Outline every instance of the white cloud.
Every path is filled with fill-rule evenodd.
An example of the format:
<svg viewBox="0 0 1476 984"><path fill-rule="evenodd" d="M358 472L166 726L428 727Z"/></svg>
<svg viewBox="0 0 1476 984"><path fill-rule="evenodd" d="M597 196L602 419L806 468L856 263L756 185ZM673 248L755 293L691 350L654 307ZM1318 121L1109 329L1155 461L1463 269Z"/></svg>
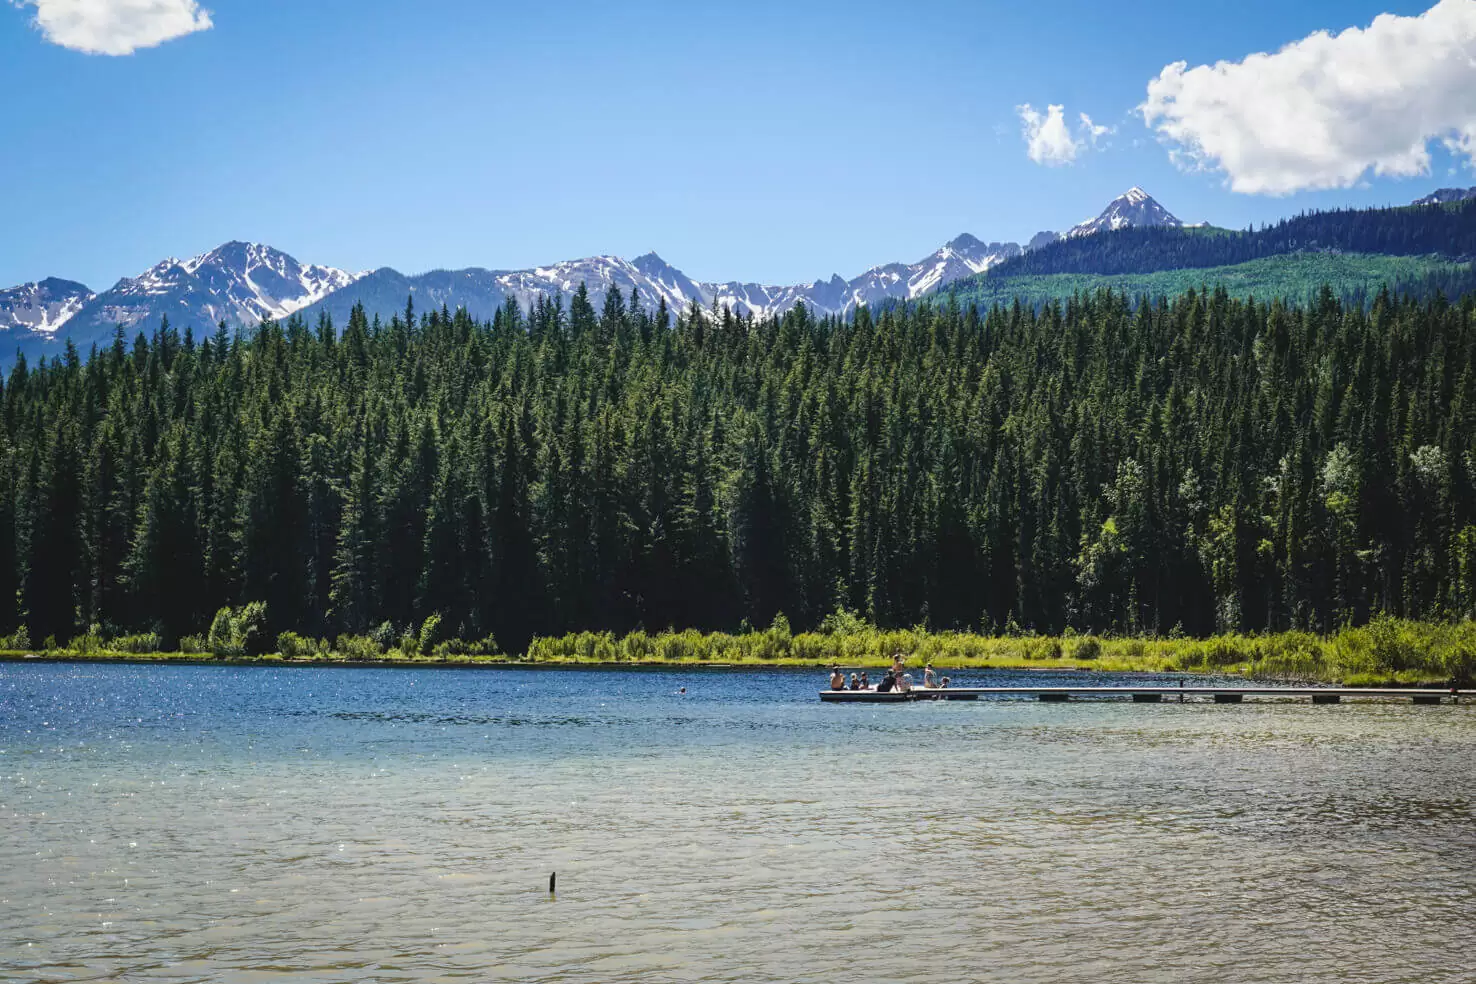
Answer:
<svg viewBox="0 0 1476 984"><path fill-rule="evenodd" d="M1094 124L1090 116L1085 113L1080 113L1080 119L1085 140L1093 147L1097 146L1102 139L1115 132L1115 127Z"/></svg>
<svg viewBox="0 0 1476 984"><path fill-rule="evenodd" d="M1236 192L1275 195L1356 185L1368 172L1384 176L1416 176L1430 173L1430 141L1438 140L1469 161L1476 159L1476 0L1443 0L1420 16L1379 15L1366 29L1352 28L1335 35L1320 30L1271 54L1253 53L1242 60L1188 68L1186 61L1168 65L1150 84L1139 113L1171 148L1171 157L1182 166L1222 170Z"/></svg>
<svg viewBox="0 0 1476 984"><path fill-rule="evenodd" d="M52 43L71 49L94 54L123 55L185 35L212 27L210 13L200 8L196 0L11 0L18 7L35 7L34 23Z"/></svg>
<svg viewBox="0 0 1476 984"><path fill-rule="evenodd" d="M1086 113L1079 114L1080 126L1074 134L1065 118L1064 105L1048 105L1044 115L1027 103L1017 107L1028 155L1035 163L1047 166L1056 166L1073 163L1082 151L1096 147L1103 138L1113 132L1113 127L1095 125Z"/></svg>

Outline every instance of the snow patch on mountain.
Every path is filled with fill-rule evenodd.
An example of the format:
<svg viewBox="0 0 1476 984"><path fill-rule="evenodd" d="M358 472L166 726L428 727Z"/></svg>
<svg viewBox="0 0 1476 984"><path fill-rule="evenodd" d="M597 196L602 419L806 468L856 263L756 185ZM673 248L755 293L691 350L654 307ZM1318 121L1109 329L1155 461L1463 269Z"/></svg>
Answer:
<svg viewBox="0 0 1476 984"><path fill-rule="evenodd" d="M77 314L94 295L85 285L57 278L49 278L0 291L0 330L34 334L51 338Z"/></svg>
<svg viewBox="0 0 1476 984"><path fill-rule="evenodd" d="M249 328L269 319L326 314L341 328L355 305L362 304L369 316L387 318L403 310L408 296L419 311L465 308L475 319L489 319L511 299L526 310L542 299L561 297L565 306L582 284L598 311L613 289L651 311L663 302L672 317L694 306L760 318L779 315L801 304L818 316L846 316L860 306L920 298L1062 238L1133 226L1179 226L1183 224L1138 187L1112 202L1101 215L1062 234L1042 231L1024 247L1014 242L988 242L964 233L917 262L878 265L848 280L838 275L794 285L695 281L651 251L632 260L605 254L518 270L437 270L411 277L388 268L358 273L302 262L264 244L234 241L187 259L171 257L95 296L80 284L53 280L0 292L0 330L19 329L43 351L54 350L64 336L83 349L107 341L120 326L126 332L154 330L166 315L175 326L203 333L220 323Z"/></svg>
<svg viewBox="0 0 1476 984"><path fill-rule="evenodd" d="M1442 188L1411 203L1415 206L1420 206L1436 204L1443 204L1468 200L1476 199L1476 187L1463 189L1459 188Z"/></svg>
<svg viewBox="0 0 1476 984"><path fill-rule="evenodd" d="M1069 238L1132 227L1182 227L1182 222L1166 210L1140 187L1134 187L1126 193L1113 200L1097 218L1084 221L1065 233L1064 237Z"/></svg>
<svg viewBox="0 0 1476 984"><path fill-rule="evenodd" d="M262 244L233 241L188 259L167 258L134 278L124 278L110 289L95 296L75 315L69 332L78 338L79 345L107 338L119 325L126 330L155 328L162 317L167 316L178 326L203 331L223 321L234 326L251 327L267 319L282 319L321 300L363 276L330 267L302 264L288 254Z"/></svg>

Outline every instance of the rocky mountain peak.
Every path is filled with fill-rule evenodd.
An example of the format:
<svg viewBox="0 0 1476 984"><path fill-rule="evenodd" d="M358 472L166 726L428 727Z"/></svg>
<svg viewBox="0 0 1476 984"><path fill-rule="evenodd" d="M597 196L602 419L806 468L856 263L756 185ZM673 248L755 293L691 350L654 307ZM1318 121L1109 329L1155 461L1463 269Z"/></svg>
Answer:
<svg viewBox="0 0 1476 984"><path fill-rule="evenodd" d="M1127 192L1112 201L1098 217L1083 222L1068 231L1066 237L1082 236L1129 227L1165 227L1180 228L1184 224L1140 187L1135 186Z"/></svg>

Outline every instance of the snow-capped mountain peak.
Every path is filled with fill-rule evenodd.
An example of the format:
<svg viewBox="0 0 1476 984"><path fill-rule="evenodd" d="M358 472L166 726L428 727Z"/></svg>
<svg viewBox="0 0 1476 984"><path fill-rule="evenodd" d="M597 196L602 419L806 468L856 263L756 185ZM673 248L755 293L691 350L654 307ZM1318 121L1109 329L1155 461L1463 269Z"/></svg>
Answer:
<svg viewBox="0 0 1476 984"><path fill-rule="evenodd" d="M1441 188L1430 194L1414 201L1412 205L1419 206L1457 202L1476 199L1476 187L1463 189L1459 188Z"/></svg>
<svg viewBox="0 0 1476 984"><path fill-rule="evenodd" d="M284 318L355 282L361 275L329 267L302 264L288 254L262 244L232 241L188 259L167 258L135 277L123 279L106 292L89 297L71 319L69 334L95 339L109 336L116 327L150 329L165 315L178 325L204 330L222 321L248 327L267 319Z"/></svg>
<svg viewBox="0 0 1476 984"><path fill-rule="evenodd" d="M206 332L221 323L247 328L296 314L311 319L325 313L341 326L358 303L372 316L390 317L403 310L407 295L420 311L464 308L476 318L489 319L509 300L528 310L541 298L570 297L584 284L597 310L615 288L650 311L663 302L672 316L696 306L759 318L781 314L801 304L818 316L847 315L859 306L921 297L959 280L983 273L1025 251L1017 242L989 242L964 232L915 263L880 264L848 280L837 274L808 283L775 286L760 283L695 281L653 251L629 259L601 254L518 270L493 270L477 267L407 276L387 267L355 273L336 268L304 263L266 244L234 240L183 260L172 256L94 296L78 283L54 290L43 301L37 284L0 293L0 330L20 328L37 351L54 350L63 335L84 348L110 338L119 327L129 333L154 330L166 316L177 328ZM1139 187L1114 202L1095 223L1104 227L1180 224ZM1059 237L1052 232L1032 239L1030 249ZM1089 223L1072 232L1082 235Z"/></svg>
<svg viewBox="0 0 1476 984"><path fill-rule="evenodd" d="M9 330L31 333L47 338L54 337L59 329L73 318L94 295L84 284L57 278L48 278L0 291L0 330Z"/></svg>
<svg viewBox="0 0 1476 984"><path fill-rule="evenodd" d="M1166 210L1143 189L1136 186L1112 201L1098 217L1082 222L1064 234L1066 238L1087 235L1130 227L1182 227L1182 222Z"/></svg>

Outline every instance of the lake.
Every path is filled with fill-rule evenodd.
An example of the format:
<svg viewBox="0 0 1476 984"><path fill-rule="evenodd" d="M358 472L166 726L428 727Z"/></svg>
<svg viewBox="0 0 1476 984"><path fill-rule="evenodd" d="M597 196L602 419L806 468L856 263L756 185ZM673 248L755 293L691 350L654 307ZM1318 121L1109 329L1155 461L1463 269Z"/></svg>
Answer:
<svg viewBox="0 0 1476 984"><path fill-rule="evenodd" d="M1476 896L1476 707L1398 703L1044 704L1022 700L854 707L819 704L817 671L363 669L18 663L0 666L0 981L561 981L1276 982L1470 982ZM1044 674L957 673L958 684L1007 684Z"/></svg>

